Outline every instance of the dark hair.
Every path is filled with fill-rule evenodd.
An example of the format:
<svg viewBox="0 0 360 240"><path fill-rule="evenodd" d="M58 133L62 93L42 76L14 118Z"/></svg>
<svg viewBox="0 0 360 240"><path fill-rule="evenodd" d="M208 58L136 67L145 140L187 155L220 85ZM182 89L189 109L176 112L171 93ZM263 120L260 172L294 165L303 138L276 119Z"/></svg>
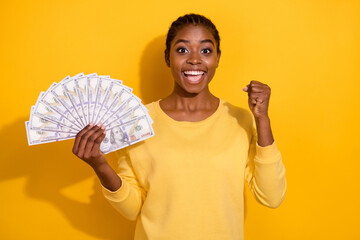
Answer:
<svg viewBox="0 0 360 240"><path fill-rule="evenodd" d="M166 40L165 59L166 63L169 64L169 56L171 45L172 40L174 39L178 31L184 27L191 24L195 25L201 25L207 28L212 34L216 42L217 48L217 53L220 53L220 37L218 31L215 26L209 19L204 16L196 14L187 14L178 18L177 20L172 23L168 31Z"/></svg>

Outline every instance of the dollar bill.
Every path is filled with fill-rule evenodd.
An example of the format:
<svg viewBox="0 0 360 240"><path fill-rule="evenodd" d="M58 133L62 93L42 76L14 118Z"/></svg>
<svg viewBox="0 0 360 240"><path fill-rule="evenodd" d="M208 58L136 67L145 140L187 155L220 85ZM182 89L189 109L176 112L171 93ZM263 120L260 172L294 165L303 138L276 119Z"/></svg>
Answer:
<svg viewBox="0 0 360 240"><path fill-rule="evenodd" d="M98 91L100 91L100 76L96 76L96 77L87 77L89 94L88 96L89 100L88 101L89 107L88 105L89 111L89 118L90 122L93 122L95 113L97 100L96 98L98 94ZM106 79L106 77L103 77L103 79Z"/></svg>
<svg viewBox="0 0 360 240"><path fill-rule="evenodd" d="M70 112L67 112L63 113L58 111L54 108L50 106L49 106L42 101L41 100L44 93L45 92L41 92L39 98L34 107L32 107L32 111L30 116L35 115L41 117L45 119L56 121L56 122L61 123L69 127L74 128L80 130L81 126L76 123L78 122L74 122L68 119L72 117L70 117Z"/></svg>
<svg viewBox="0 0 360 240"><path fill-rule="evenodd" d="M125 147L146 139L150 137L155 136L148 116L142 116L126 123L120 125L116 125L106 130L106 135L103 141L100 146L100 150L105 154L111 152L112 152Z"/></svg>
<svg viewBox="0 0 360 240"><path fill-rule="evenodd" d="M115 119L119 117L130 109L140 104L141 104L141 100L137 97L134 95L130 95L125 92L125 94L123 94L119 95L117 99L115 99L115 104L110 109L104 117L103 123L107 125Z"/></svg>
<svg viewBox="0 0 360 240"><path fill-rule="evenodd" d="M32 115L29 122L29 126L31 130L45 130L52 131L67 132L71 132L76 134L78 131L78 130L61 123L47 119L40 117L36 115Z"/></svg>
<svg viewBox="0 0 360 240"><path fill-rule="evenodd" d="M58 132L54 131L34 130L30 129L29 125L29 121L25 122L26 126L28 142L29 145L34 145L52 142L60 141L69 139L73 138L77 135L73 133Z"/></svg>
<svg viewBox="0 0 360 240"><path fill-rule="evenodd" d="M132 120L148 114L148 112L146 108L141 104L139 104L134 107L129 108L127 111L122 112L122 114L123 115L114 117L116 116L111 117L107 123L105 124L108 126L119 125L123 124Z"/></svg>
<svg viewBox="0 0 360 240"><path fill-rule="evenodd" d="M122 91L126 91L131 94L132 89L122 84L122 81L113 79L109 78L111 79L105 79L105 81L100 81L100 85L105 85L105 88L99 87L100 91L98 92L98 96L95 108L96 110L96 114L93 120L94 124L95 123L103 122L102 121L104 117L110 109L110 105L112 107L115 100ZM108 86L108 81L110 81L110 83ZM106 90L102 90L105 89L106 87Z"/></svg>
<svg viewBox="0 0 360 240"><path fill-rule="evenodd" d="M75 110L73 107L66 104L62 104L56 95L51 91L57 84L55 83L53 83L46 92L43 93L42 92L40 101L48 106L52 109L64 116L66 116L67 119L72 122L76 122L75 115Z"/></svg>
<svg viewBox="0 0 360 240"><path fill-rule="evenodd" d="M100 80L98 90L96 94L96 101L94 109L94 116L92 122L96 124L98 123L97 119L99 118L99 115L106 101L109 94L109 90L112 84L112 83L111 79L100 78Z"/></svg>
<svg viewBox="0 0 360 240"><path fill-rule="evenodd" d="M88 77L84 76L74 80L75 86L75 91L77 92L78 100L80 103L81 108L83 116L84 116L83 121L83 122L85 126L89 124L90 123L88 115L89 115L88 106L88 89L87 78Z"/></svg>
<svg viewBox="0 0 360 240"><path fill-rule="evenodd" d="M57 85L59 85L63 88L65 93L70 101L73 107L74 107L79 118L78 118L80 123L82 127L85 127L86 126L85 115L83 111L82 105L80 101L79 94L78 90L76 86L76 82L75 80L71 80L69 81L61 82Z"/></svg>
<svg viewBox="0 0 360 240"><path fill-rule="evenodd" d="M110 88L109 92L109 96L103 107L100 112L99 117L97 121L100 122L104 123L107 119L110 115L111 116L115 109L116 109L124 102L133 96L133 94L126 89L121 87L120 85L112 85ZM141 101L140 99L137 100Z"/></svg>
<svg viewBox="0 0 360 240"><path fill-rule="evenodd" d="M71 114L72 116L75 120L74 124L75 124L81 128L83 127L83 124L81 120L80 121L80 116L76 107L73 103L69 97L69 93L67 91L62 85L68 81L72 81L73 78L65 78L58 84L57 84L50 89L50 90L58 100L65 108L70 109L71 109Z"/></svg>
<svg viewBox="0 0 360 240"><path fill-rule="evenodd" d="M132 92L133 90L133 89L125 85L123 85L121 80L117 80L117 79L110 78L114 84L121 85L122 87L123 88L127 90L128 92Z"/></svg>

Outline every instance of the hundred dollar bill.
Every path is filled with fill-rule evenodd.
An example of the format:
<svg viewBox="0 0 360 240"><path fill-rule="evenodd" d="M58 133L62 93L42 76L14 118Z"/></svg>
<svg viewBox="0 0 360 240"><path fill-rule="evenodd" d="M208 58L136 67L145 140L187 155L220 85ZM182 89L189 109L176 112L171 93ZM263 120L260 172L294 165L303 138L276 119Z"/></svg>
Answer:
<svg viewBox="0 0 360 240"><path fill-rule="evenodd" d="M146 115L130 121L121 125L117 125L113 126L106 130L106 135L103 141L100 146L100 150L105 154L125 147L146 139L155 135L151 125L151 122L148 116Z"/></svg>
<svg viewBox="0 0 360 240"><path fill-rule="evenodd" d="M61 85L71 103L75 109L79 118L79 120L81 124L82 128L86 126L85 116L79 96L79 92L77 89L76 85L76 81L72 79L71 79L67 81L59 82L58 86L59 85Z"/></svg>
<svg viewBox="0 0 360 240"><path fill-rule="evenodd" d="M51 122L60 126L66 127L73 130L71 131L74 132L78 132L81 130L67 121L64 117L62 120L64 121L60 122L58 121L53 118L50 118L46 116L39 114L35 112L30 116L30 123L32 117L35 116L38 118Z"/></svg>
<svg viewBox="0 0 360 240"><path fill-rule="evenodd" d="M77 80L85 77L86 76L94 76L98 75L96 73L85 75L82 73L79 74L74 76L69 79L63 80L59 83L59 89L63 89L63 94L68 98L63 98L66 99L68 104L72 106L75 110L77 118L76 118L79 123L80 123L81 127L85 127L83 126L86 125L85 116L85 114L82 106L78 87Z"/></svg>
<svg viewBox="0 0 360 240"><path fill-rule="evenodd" d="M71 106L66 105L68 104L62 104L60 101L54 94L51 90L58 84L54 83L53 83L47 91L41 95L40 101L46 104L47 105L52 109L60 113L64 116L68 116L67 117L70 122L72 122L76 123L75 114L75 109Z"/></svg>
<svg viewBox="0 0 360 240"><path fill-rule="evenodd" d="M99 90L100 86L100 76L95 76L93 77L89 77L87 78L88 84L88 105L89 113L89 121L92 122L94 118L94 116L96 105L96 100L97 92L101 90ZM105 77L101 77L105 79L107 78ZM106 77L109 78L111 77Z"/></svg>
<svg viewBox="0 0 360 240"><path fill-rule="evenodd" d="M120 81L112 79L109 79L112 81L109 87L105 97L104 96L104 101L102 106L99 111L98 118L97 116L96 122L101 122L105 114L110 110L110 106L113 106L113 103L116 103L115 100L118 96L126 90L129 92L131 89L121 84L120 85Z"/></svg>
<svg viewBox="0 0 360 240"><path fill-rule="evenodd" d="M29 121L27 121L26 123L25 121L27 132L28 144L30 145L34 145L39 144L52 142L65 140L73 138L77 135L73 133L56 132L35 130L30 129L29 125Z"/></svg>
<svg viewBox="0 0 360 240"><path fill-rule="evenodd" d="M123 88L127 90L128 92L132 92L133 90L133 89L125 85L123 85L121 80L111 78L112 82L117 85L119 85Z"/></svg>
<svg viewBox="0 0 360 240"><path fill-rule="evenodd" d="M94 109L94 114L92 122L96 124L98 123L97 120L99 116L100 112L104 105L106 101L107 97L109 93L109 89L112 83L111 79L100 78L100 80L98 88L96 95L96 101Z"/></svg>
<svg viewBox="0 0 360 240"><path fill-rule="evenodd" d="M137 105L141 104L141 100L137 97L135 95L131 95L130 97L122 99L118 99L118 101L115 107L114 107L109 111L107 115L104 119L103 123L106 125L110 124L112 122L117 119L132 108L136 107Z"/></svg>
<svg viewBox="0 0 360 240"><path fill-rule="evenodd" d="M96 109L96 114L94 120L93 118L94 123L96 123L101 122L105 114L110 110L110 106L111 106L115 99L122 90L127 90L127 92L131 93L132 89L126 86L122 85L122 81L110 78L111 79L105 79L105 81L100 81L100 85L106 85L106 91L101 91L102 87L101 87L99 92L95 109ZM110 84L108 85L107 81L110 81Z"/></svg>
<svg viewBox="0 0 360 240"><path fill-rule="evenodd" d="M35 106L32 107L32 110L31 115L34 114L42 118L54 121L60 123L61 123L71 128L80 130L82 128L75 122L73 122L69 120L70 116L69 117L70 113L69 112L63 113L57 111L56 109L52 108L43 102L39 100L40 99L41 99L44 93L43 91L40 95L38 100Z"/></svg>
<svg viewBox="0 0 360 240"><path fill-rule="evenodd" d="M56 122L51 120L40 117L34 114L31 114L30 117L29 126L31 130L45 130L52 131L67 132L71 132L76 134L79 131L71 127L69 127L61 123ZM32 109L34 108L33 106Z"/></svg>
<svg viewBox="0 0 360 240"><path fill-rule="evenodd" d="M64 89L63 84L65 82L70 81L74 78L67 77L54 86L50 90L63 106L68 109L71 109L72 116L76 121L73 123L75 124L81 129L83 126L83 124L81 120L78 112L76 108L76 104L75 106L70 99L66 89ZM81 77L81 75L77 75L77 77Z"/></svg>
<svg viewBox="0 0 360 240"><path fill-rule="evenodd" d="M148 110L141 104L138 104L138 105L132 108L131 108L127 111L123 112L123 114L122 115L118 117L114 117L109 120L106 124L106 125L110 126L117 125L121 125L130 121L137 118L144 116L148 114ZM152 119L150 122L152 123Z"/></svg>
<svg viewBox="0 0 360 240"><path fill-rule="evenodd" d="M122 128L129 138L131 144L141 141L152 136L154 136L154 132L152 126L152 122L151 118L147 115L146 115L133 120L126 123L122 124Z"/></svg>
<svg viewBox="0 0 360 240"><path fill-rule="evenodd" d="M124 103L129 101L134 95L130 93L125 89L123 89L118 93L117 93L113 101L108 108L108 110L104 113L102 118L100 120L104 125L110 117L114 115L121 106L125 104ZM139 99L135 99L137 100L142 101ZM124 108L123 109L124 111Z"/></svg>
<svg viewBox="0 0 360 240"><path fill-rule="evenodd" d="M129 92L124 88L123 88L119 85L117 85L113 84L110 88L108 98L100 112L99 117L97 120L98 122L102 122L104 123L107 118L114 112L114 109L116 109L124 102L130 98L134 95ZM140 103L140 101L142 100L138 99Z"/></svg>
<svg viewBox="0 0 360 240"><path fill-rule="evenodd" d="M114 98L116 94L115 92L117 88L120 88L112 82L111 81L110 86L109 86L103 101L102 105L97 114L97 116L95 120L96 123L100 122L104 115L109 109L110 106L113 101Z"/></svg>
<svg viewBox="0 0 360 240"><path fill-rule="evenodd" d="M89 95L87 80L88 75L81 77L74 80L75 84L75 86L81 107L82 111L84 115L84 124L87 125L90 123L89 117L88 98L88 93ZM93 74L92 74L92 76L97 76Z"/></svg>

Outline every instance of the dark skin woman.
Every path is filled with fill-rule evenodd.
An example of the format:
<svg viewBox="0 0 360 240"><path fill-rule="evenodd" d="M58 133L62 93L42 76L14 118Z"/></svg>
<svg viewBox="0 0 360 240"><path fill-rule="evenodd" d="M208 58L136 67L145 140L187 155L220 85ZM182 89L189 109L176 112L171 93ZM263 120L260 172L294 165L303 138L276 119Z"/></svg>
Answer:
<svg viewBox="0 0 360 240"><path fill-rule="evenodd" d="M206 27L199 25L190 25L181 29L172 41L170 50L166 60L168 66L171 70L175 82L173 92L167 97L160 101L160 105L162 109L167 115L176 120L181 121L197 122L205 119L212 115L216 110L219 104L219 99L210 92L209 88L209 84L215 73L219 63L221 52L217 51L216 42L213 35ZM105 127L100 123L96 125L91 123L78 133L75 139L73 149L73 153L92 167L104 187L114 192L121 187L121 180L108 163L105 156L100 150L100 145L105 136ZM270 95L271 91L269 86L257 81L252 81L242 90L248 93L248 105L255 118L258 136L258 144L263 147L272 144L274 140L271 129L268 111Z"/></svg>
<svg viewBox="0 0 360 240"><path fill-rule="evenodd" d="M172 73L174 88L171 94L165 98L151 103L147 105L149 115L153 120L154 137L128 147L119 151L119 173L115 172L110 166L100 148L101 143L105 136L105 127L100 123L91 123L76 135L72 152L92 167L102 184L104 197L127 219L136 220L135 239L143 240L148 239L243 239L244 213L244 185L245 179L256 200L262 204L274 209L280 205L285 195L286 187L285 169L282 163L282 158L273 137L268 112L270 93L270 87L258 81L252 81L242 89L248 96L248 104L250 111L234 106L211 93L209 89L209 85L218 67L221 55L219 34L214 24L204 16L193 14L187 14L179 18L171 24L166 39L165 60Z"/></svg>

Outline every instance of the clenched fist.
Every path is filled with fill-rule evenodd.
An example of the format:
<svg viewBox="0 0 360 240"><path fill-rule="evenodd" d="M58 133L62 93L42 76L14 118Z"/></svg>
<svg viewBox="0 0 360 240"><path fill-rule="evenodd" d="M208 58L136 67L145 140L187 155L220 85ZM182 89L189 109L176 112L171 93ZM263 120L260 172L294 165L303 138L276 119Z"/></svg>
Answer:
<svg viewBox="0 0 360 240"><path fill-rule="evenodd" d="M268 118L268 112L269 102L271 91L270 87L267 85L257 81L252 80L250 84L243 88L243 92L244 91L248 93L248 101L249 107L251 111L256 119L267 118Z"/></svg>

